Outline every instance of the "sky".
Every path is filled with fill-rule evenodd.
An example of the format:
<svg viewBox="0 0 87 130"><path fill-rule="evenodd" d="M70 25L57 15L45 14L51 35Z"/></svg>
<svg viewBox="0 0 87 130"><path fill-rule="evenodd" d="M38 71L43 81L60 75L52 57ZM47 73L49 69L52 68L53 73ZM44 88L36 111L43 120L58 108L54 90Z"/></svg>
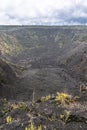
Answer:
<svg viewBox="0 0 87 130"><path fill-rule="evenodd" d="M87 0L0 0L0 25L87 25Z"/></svg>

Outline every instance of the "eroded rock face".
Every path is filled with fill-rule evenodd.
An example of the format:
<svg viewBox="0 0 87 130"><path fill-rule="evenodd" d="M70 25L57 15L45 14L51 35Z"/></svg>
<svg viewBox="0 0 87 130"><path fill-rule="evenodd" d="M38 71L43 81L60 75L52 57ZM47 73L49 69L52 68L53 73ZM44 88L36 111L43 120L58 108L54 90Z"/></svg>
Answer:
<svg viewBox="0 0 87 130"><path fill-rule="evenodd" d="M16 76L14 72L10 66L5 62L0 59L0 97L10 97L11 96L13 92L12 93L13 86L11 84L13 84L14 81L15 83L16 77ZM10 87L9 85L10 84Z"/></svg>

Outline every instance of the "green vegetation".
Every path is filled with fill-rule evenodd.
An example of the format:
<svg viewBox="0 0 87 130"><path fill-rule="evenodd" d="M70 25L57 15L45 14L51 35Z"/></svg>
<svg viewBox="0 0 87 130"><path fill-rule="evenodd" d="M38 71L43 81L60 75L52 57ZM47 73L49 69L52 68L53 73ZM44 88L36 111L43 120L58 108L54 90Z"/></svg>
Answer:
<svg viewBox="0 0 87 130"><path fill-rule="evenodd" d="M19 109L17 110L27 111L28 109L27 105L23 102L20 102L16 104L14 103L13 103L10 105L13 110Z"/></svg>
<svg viewBox="0 0 87 130"><path fill-rule="evenodd" d="M7 116L6 119L7 124L10 124L12 121L12 117L11 116Z"/></svg>
<svg viewBox="0 0 87 130"><path fill-rule="evenodd" d="M14 43L14 44L6 42L8 41L8 39L6 40L7 39L3 40L5 39L0 39L1 43L0 46L0 50L2 54L2 55L7 54L8 56L8 54L12 56L12 55L16 55L20 53L23 49L22 45L18 43ZM14 40L13 37L12 40ZM10 42L11 42L11 41L10 40Z"/></svg>
<svg viewBox="0 0 87 130"><path fill-rule="evenodd" d="M60 115L60 119L66 124L69 120L70 115L70 111L65 110L63 115Z"/></svg>
<svg viewBox="0 0 87 130"><path fill-rule="evenodd" d="M71 95L70 95L66 93L61 93L57 92L57 94L55 100L58 104L67 103L68 105L71 101Z"/></svg>
<svg viewBox="0 0 87 130"><path fill-rule="evenodd" d="M42 126L41 125L37 127L31 122L31 123L29 127L25 127L25 130L42 130Z"/></svg>
<svg viewBox="0 0 87 130"><path fill-rule="evenodd" d="M44 102L50 100L51 96L52 95L49 95L45 97L41 97L41 102Z"/></svg>
<svg viewBox="0 0 87 130"><path fill-rule="evenodd" d="M27 111L28 109L27 105L23 102L20 102L18 105L18 109L20 110Z"/></svg>

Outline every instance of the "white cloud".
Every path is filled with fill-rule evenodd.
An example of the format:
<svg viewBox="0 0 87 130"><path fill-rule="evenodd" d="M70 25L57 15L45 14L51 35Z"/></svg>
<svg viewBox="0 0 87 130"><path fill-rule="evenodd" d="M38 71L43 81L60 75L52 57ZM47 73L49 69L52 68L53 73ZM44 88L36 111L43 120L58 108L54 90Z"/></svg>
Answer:
<svg viewBox="0 0 87 130"><path fill-rule="evenodd" d="M29 25L36 24L50 24L50 25L54 24L58 25L67 24L87 24L87 19L86 21L87 15L87 0L0 0L1 4L0 5L0 22L1 26L3 24L31 24Z"/></svg>

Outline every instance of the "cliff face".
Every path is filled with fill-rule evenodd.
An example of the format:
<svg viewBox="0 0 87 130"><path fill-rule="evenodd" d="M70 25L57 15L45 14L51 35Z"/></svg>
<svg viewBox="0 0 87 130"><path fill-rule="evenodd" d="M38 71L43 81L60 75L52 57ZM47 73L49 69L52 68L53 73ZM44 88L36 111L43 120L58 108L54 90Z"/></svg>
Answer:
<svg viewBox="0 0 87 130"><path fill-rule="evenodd" d="M0 59L0 76L1 84L4 83L10 83L14 81L14 79L16 76L11 67L5 62Z"/></svg>
<svg viewBox="0 0 87 130"><path fill-rule="evenodd" d="M13 93L14 89L13 85L10 84L14 84L14 82L15 82L17 78L16 79L16 75L12 68L4 61L3 62L0 58L0 97L4 97L2 96L7 97L11 97Z"/></svg>

